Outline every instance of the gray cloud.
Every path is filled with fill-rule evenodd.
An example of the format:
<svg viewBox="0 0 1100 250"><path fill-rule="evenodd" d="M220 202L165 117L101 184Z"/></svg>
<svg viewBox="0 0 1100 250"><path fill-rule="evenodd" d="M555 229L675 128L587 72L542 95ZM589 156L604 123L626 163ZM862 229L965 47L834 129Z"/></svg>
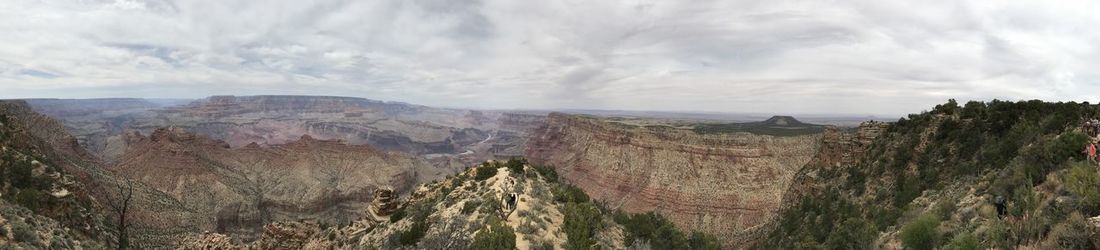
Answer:
<svg viewBox="0 0 1100 250"><path fill-rule="evenodd" d="M1071 1L1055 4L1039 1L832 1L505 1L501 0L259 1L59 1L11 0L0 9L0 81L0 98L45 97L198 97L216 94L306 94L355 96L432 105L483 108L581 108L801 113L902 113L919 111L949 99L1029 99L1097 101L1100 59L1100 33L1093 31L1100 23L1100 2Z"/></svg>

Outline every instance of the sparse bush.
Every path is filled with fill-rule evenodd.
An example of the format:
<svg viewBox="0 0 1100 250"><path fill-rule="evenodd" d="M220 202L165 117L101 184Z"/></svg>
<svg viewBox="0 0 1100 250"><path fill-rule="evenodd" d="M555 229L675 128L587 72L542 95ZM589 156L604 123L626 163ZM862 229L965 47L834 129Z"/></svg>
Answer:
<svg viewBox="0 0 1100 250"><path fill-rule="evenodd" d="M529 234L534 234L539 228L536 224L530 220L526 220L526 221L520 223L517 228L516 228L519 233L526 234L531 235Z"/></svg>
<svg viewBox="0 0 1100 250"><path fill-rule="evenodd" d="M462 215L463 214L469 214L476 210L481 204L482 202L479 200L471 199L466 201L465 201L461 210Z"/></svg>
<svg viewBox="0 0 1100 250"><path fill-rule="evenodd" d="M494 197L490 197L492 198L483 199L482 205L479 210L483 214L488 214L500 212L502 208L501 206L501 202Z"/></svg>
<svg viewBox="0 0 1100 250"><path fill-rule="evenodd" d="M999 219L992 219L988 221L986 233L987 234L984 238L989 238L990 248L1007 249L1011 249L1014 245L1011 238L1007 227L1003 221Z"/></svg>
<svg viewBox="0 0 1100 250"><path fill-rule="evenodd" d="M939 234L937 231L940 221L939 220L938 215L927 213L922 215L902 228L900 234L901 241L906 248L922 250L931 249L939 244L937 244Z"/></svg>
<svg viewBox="0 0 1100 250"><path fill-rule="evenodd" d="M722 248L716 237L712 235L699 232L693 232L688 240L688 244L690 249L704 250L717 250Z"/></svg>
<svg viewBox="0 0 1100 250"><path fill-rule="evenodd" d="M1100 176L1092 166L1086 163L1076 163L1070 170L1065 182L1067 190L1078 197L1079 205L1081 209L1091 215L1100 212Z"/></svg>
<svg viewBox="0 0 1100 250"><path fill-rule="evenodd" d="M547 240L543 240L539 239L541 240L536 240L532 241L531 245L531 249L534 250L551 250L555 249L553 243Z"/></svg>
<svg viewBox="0 0 1100 250"><path fill-rule="evenodd" d="M972 233L968 232L964 232L954 237L945 249L950 250L975 250L979 249L977 240Z"/></svg>
<svg viewBox="0 0 1100 250"><path fill-rule="evenodd" d="M1068 217L1067 220L1054 226L1046 238L1041 245L1043 249L1095 249L1099 246L1094 246L1090 240L1088 228L1084 216L1075 212Z"/></svg>
<svg viewBox="0 0 1100 250"><path fill-rule="evenodd" d="M470 245L470 249L479 250L516 249L516 240L514 230L509 226L503 223L499 218L491 217L487 227L482 229L475 235L473 240Z"/></svg>

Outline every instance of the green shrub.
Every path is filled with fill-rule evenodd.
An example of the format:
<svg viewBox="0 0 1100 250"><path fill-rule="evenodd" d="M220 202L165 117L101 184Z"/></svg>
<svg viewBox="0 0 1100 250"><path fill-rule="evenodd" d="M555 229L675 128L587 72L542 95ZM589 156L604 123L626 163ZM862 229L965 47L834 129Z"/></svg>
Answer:
<svg viewBox="0 0 1100 250"><path fill-rule="evenodd" d="M523 158L511 158L505 163L505 167L509 169L511 173L516 174L523 174L524 172L524 167L527 163L527 160Z"/></svg>
<svg viewBox="0 0 1100 250"><path fill-rule="evenodd" d="M428 202L424 203L418 203L405 208L407 215L412 222L412 224L408 229L398 232L398 239L401 245L407 246L416 245L419 240L424 237L429 227L428 217L432 210L432 202Z"/></svg>
<svg viewBox="0 0 1100 250"><path fill-rule="evenodd" d="M551 250L555 249L553 243L547 240L536 240L531 243L531 249L534 250Z"/></svg>
<svg viewBox="0 0 1100 250"><path fill-rule="evenodd" d="M404 207L397 209L393 214L390 215L389 220L392 223L394 223L401 220L402 219L406 216L406 212Z"/></svg>
<svg viewBox="0 0 1100 250"><path fill-rule="evenodd" d="M688 244L690 249L706 250L717 250L722 248L717 238L713 235L707 234L700 232L693 232L688 240Z"/></svg>
<svg viewBox="0 0 1100 250"><path fill-rule="evenodd" d="M495 213L501 211L502 207L501 206L501 202L494 197L490 195L482 198L482 205L479 210L482 214L486 214Z"/></svg>
<svg viewBox="0 0 1100 250"><path fill-rule="evenodd" d="M1009 231L1003 220L998 219L987 220L987 226L988 230L986 231L987 235L982 238L989 238L990 248L1007 249L1011 249L1015 245L1012 239L1009 234Z"/></svg>
<svg viewBox="0 0 1100 250"><path fill-rule="evenodd" d="M555 186L554 191L553 189L554 200L558 202L565 203L569 202L584 203L589 201L588 195L582 190L572 185L566 184L560 184Z"/></svg>
<svg viewBox="0 0 1100 250"><path fill-rule="evenodd" d="M416 244L420 239L424 237L428 228L426 221L420 220L416 220L409 228L403 231L399 232L399 241L401 245L406 246L411 246Z"/></svg>
<svg viewBox="0 0 1100 250"><path fill-rule="evenodd" d="M535 233L539 228L537 224L530 220L526 220L528 221L522 222L517 226L516 230L521 233L523 234L530 235Z"/></svg>
<svg viewBox="0 0 1100 250"><path fill-rule="evenodd" d="M1029 182L1024 185L1016 188L1013 193L1013 197L1008 205L1009 214L1016 216L1022 216L1025 214L1032 214L1039 204L1039 198L1030 184Z"/></svg>
<svg viewBox="0 0 1100 250"><path fill-rule="evenodd" d="M616 222L623 226L624 240L624 244L628 246L634 245L637 241L648 242L650 247L657 249L720 249L721 246L715 236L699 232L694 232L689 236L682 233L677 228L671 221L659 214L653 212L637 214L628 214L621 211L616 211L613 217Z"/></svg>
<svg viewBox="0 0 1100 250"><path fill-rule="evenodd" d="M637 240L650 240L654 239L658 229L667 224L672 224L667 219L653 212L629 215L620 212L615 215L615 220L624 227L624 243L627 245L631 245Z"/></svg>
<svg viewBox="0 0 1100 250"><path fill-rule="evenodd" d="M16 198L16 203L21 205L32 211L38 211L39 208L45 197L40 191L30 188L25 189L20 189L18 194Z"/></svg>
<svg viewBox="0 0 1100 250"><path fill-rule="evenodd" d="M945 250L975 250L979 249L978 241L971 232L964 232L963 233L956 235L946 247Z"/></svg>
<svg viewBox="0 0 1100 250"><path fill-rule="evenodd" d="M906 225L901 229L900 236L902 243L906 248L922 250L931 249L939 244L937 244L939 234L937 228L940 222L938 216L933 214L928 213L922 215L915 220Z"/></svg>
<svg viewBox="0 0 1100 250"><path fill-rule="evenodd" d="M553 167L545 166L535 166L534 168L545 181L553 183L558 181L559 177L556 171Z"/></svg>
<svg viewBox="0 0 1100 250"><path fill-rule="evenodd" d="M514 231L511 227L505 224L498 218L494 217L490 217L488 225L477 233L470 245L470 249L479 250L516 249L516 239Z"/></svg>
<svg viewBox="0 0 1100 250"><path fill-rule="evenodd" d="M873 242L878 236L873 224L860 217L854 217L846 220L837 227L835 226L825 242L826 248L833 249L870 249Z"/></svg>
<svg viewBox="0 0 1100 250"><path fill-rule="evenodd" d="M567 236L566 249L592 249L595 243L594 236L596 232L601 226L601 217L600 210L591 203L566 203L563 210L564 218L562 229Z"/></svg>
<svg viewBox="0 0 1100 250"><path fill-rule="evenodd" d="M1100 210L1100 174L1097 173L1094 167L1086 163L1074 163L1065 181L1066 189L1079 198L1079 207L1090 215L1097 214Z"/></svg>
<svg viewBox="0 0 1100 250"><path fill-rule="evenodd" d="M29 188L34 186L34 179L32 175L33 167L30 161L20 160L16 160L14 164L9 172L9 177L12 184L15 188Z"/></svg>
<svg viewBox="0 0 1100 250"><path fill-rule="evenodd" d="M465 202L464 203L460 213L465 214L469 214L476 210L481 204L483 202L479 200L474 200L472 199Z"/></svg>
<svg viewBox="0 0 1100 250"><path fill-rule="evenodd" d="M39 240L35 233L33 228L29 225L25 223L23 219L15 219L10 221L13 234L14 238L16 242L21 242L32 245L37 245Z"/></svg>
<svg viewBox="0 0 1100 250"><path fill-rule="evenodd" d="M498 170L497 171L497 167L489 165L490 166L485 166L477 167L476 170L476 174L474 179L478 181L482 181L492 177L496 175Z"/></svg>
<svg viewBox="0 0 1100 250"><path fill-rule="evenodd" d="M1054 226L1051 230L1046 238L1041 245L1043 249L1096 249L1097 246L1093 245L1089 238L1089 230L1084 216L1079 213L1073 213L1065 221Z"/></svg>

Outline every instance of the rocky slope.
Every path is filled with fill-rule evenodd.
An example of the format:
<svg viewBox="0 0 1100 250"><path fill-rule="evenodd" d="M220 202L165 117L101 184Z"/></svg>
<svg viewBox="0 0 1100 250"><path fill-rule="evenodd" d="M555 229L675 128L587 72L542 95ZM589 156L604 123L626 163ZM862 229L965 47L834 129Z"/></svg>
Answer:
<svg viewBox="0 0 1100 250"><path fill-rule="evenodd" d="M88 180L89 172L81 148L75 146L75 139L50 131L55 130L64 131L60 124L31 111L27 103L16 101L0 101L0 199L0 233L0 245L4 248L61 248L102 247L113 234L105 223L102 208L93 196L93 191L80 180Z"/></svg>
<svg viewBox="0 0 1100 250"><path fill-rule="evenodd" d="M699 134L690 130L657 126L640 127L604 121L594 118L553 113L548 117L545 124L533 133L526 152L532 163L555 167L564 178L610 206L634 213L654 211L664 215L681 228L716 234L729 246L748 241L754 237L759 226L770 220L779 208L783 193L800 167L810 161L820 144L821 134L781 137L744 133L722 134Z"/></svg>
<svg viewBox="0 0 1100 250"><path fill-rule="evenodd" d="M560 183L552 169L526 166L519 161L504 162L487 162L441 181L423 185L412 195L404 198L398 212L388 216L366 218L344 225L331 226L310 221L285 221L266 225L260 239L250 243L235 243L236 239L226 235L214 233L194 234L182 239L179 244L182 249L470 249L626 249L625 235L632 235L637 247L648 248L650 243L668 242L667 238L675 238L676 249L717 249L717 240L696 233L689 237L672 228L670 224L648 223L650 227L666 229L657 235L652 231L620 223L627 215L600 208L588 200L584 193L569 185ZM512 194L516 197L513 202L506 201ZM668 249L655 244L654 249Z"/></svg>

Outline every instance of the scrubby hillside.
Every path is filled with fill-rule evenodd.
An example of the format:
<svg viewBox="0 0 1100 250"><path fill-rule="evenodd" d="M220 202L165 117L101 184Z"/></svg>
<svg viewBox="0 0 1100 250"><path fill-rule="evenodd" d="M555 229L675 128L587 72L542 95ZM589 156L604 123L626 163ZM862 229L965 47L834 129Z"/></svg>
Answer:
<svg viewBox="0 0 1100 250"><path fill-rule="evenodd" d="M611 211L589 199L583 191L570 185L561 183L553 169L529 166L519 159L506 162L488 162L441 181L423 185L400 205L395 212L387 216L373 216L344 225L328 225L311 222L283 222L267 225L260 240L243 245L237 244L233 238L213 233L191 235L180 243L183 249L238 248L281 249L590 249L596 248L621 249L629 247L652 247L656 249L719 249L716 238L699 233L687 234L681 232L666 219L656 214L628 214ZM514 203L508 199L514 193Z"/></svg>
<svg viewBox="0 0 1100 250"><path fill-rule="evenodd" d="M39 248L66 249L85 247L103 247L103 242L110 237L101 214L102 210L97 207L87 188L69 171L75 168L65 166L72 163L60 153L53 150L49 142L33 135L32 130L19 120L29 117L18 115L26 106L15 103L0 102L0 249Z"/></svg>
<svg viewBox="0 0 1100 250"><path fill-rule="evenodd" d="M928 112L912 115L889 125L884 134L873 141L860 160L839 166L809 165L799 173L785 197L785 206L767 239L757 247L767 249L818 248L838 249L900 248L919 249L1037 248L1046 249L1094 249L1097 235L1091 235L1089 218L1100 214L1100 183L1096 166L1085 161L1082 151L1091 139L1079 129L1085 119L1100 116L1100 108L1094 105L1074 103L1014 102L970 102L960 108L953 100ZM998 204L1004 204L1002 212L998 208Z"/></svg>

